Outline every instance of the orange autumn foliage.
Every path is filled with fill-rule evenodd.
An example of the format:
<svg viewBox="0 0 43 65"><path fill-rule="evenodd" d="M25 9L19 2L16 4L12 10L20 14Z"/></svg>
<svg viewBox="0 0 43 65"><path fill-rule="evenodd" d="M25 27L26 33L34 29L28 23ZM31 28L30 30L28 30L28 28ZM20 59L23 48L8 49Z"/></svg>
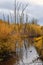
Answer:
<svg viewBox="0 0 43 65"><path fill-rule="evenodd" d="M1 41L0 45L2 46L3 45L7 46L7 48L13 51L15 51L17 41L18 43L18 48L22 47L23 46L23 42L24 38L29 40L30 44L33 43L30 41L32 41L30 37L29 39L30 33L32 37L34 35L36 36L36 34L39 35L37 34L41 35L42 30L41 32L41 26L40 26L33 24L8 24L8 23L1 20L0 21L0 41ZM5 42L2 42L3 41ZM37 46L38 46L38 45L37 44ZM34 33L34 34L33 34L33 33Z"/></svg>

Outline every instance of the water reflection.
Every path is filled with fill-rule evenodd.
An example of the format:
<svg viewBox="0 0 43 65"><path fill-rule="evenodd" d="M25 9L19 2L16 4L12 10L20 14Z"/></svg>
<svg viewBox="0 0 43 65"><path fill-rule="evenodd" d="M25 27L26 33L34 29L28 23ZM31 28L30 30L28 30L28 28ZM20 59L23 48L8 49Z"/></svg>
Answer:
<svg viewBox="0 0 43 65"><path fill-rule="evenodd" d="M33 63L32 61L38 57L39 57L39 56L36 51L36 50L33 46L29 46L31 47L27 48L27 52L25 48L26 47L21 48L19 56L19 58L17 55L15 59L14 57L9 59L8 61L0 62L0 65L42 65L42 63L43 62L41 60L37 60ZM42 62L41 63L36 63L35 62Z"/></svg>

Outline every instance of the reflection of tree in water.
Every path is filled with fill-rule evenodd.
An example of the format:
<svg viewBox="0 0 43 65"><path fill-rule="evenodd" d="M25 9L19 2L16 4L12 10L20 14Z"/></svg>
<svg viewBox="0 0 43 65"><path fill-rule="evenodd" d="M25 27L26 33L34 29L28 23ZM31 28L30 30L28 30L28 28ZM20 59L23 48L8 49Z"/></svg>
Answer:
<svg viewBox="0 0 43 65"><path fill-rule="evenodd" d="M11 58L8 61L4 61L4 62L0 63L0 65L19 65L19 60L21 60L22 63L23 63L23 65L25 65L25 63L23 62L23 54L26 51L28 54L27 49L26 49L27 45L25 45L25 44L27 41L25 40L25 42L22 48L19 49L16 49L16 55L18 53L18 56L16 56L16 58L13 57L13 58ZM33 60L32 62L29 63L30 64L34 63L35 61L39 59L39 57ZM17 46L18 46L18 43L17 43ZM30 53L31 53L31 50ZM26 47L25 47L26 46ZM25 49L25 50L24 50ZM20 50L20 51L19 50Z"/></svg>
<svg viewBox="0 0 43 65"><path fill-rule="evenodd" d="M34 60L30 61L28 58L30 57L27 58L29 62L28 64L27 61L26 59L26 63L22 60L25 60L26 58L25 53L26 55L25 51L27 50L24 50L23 55L24 57L25 55L25 59L21 58L23 59L20 59L20 63L21 61L20 65L21 65L22 62L22 65L26 65L24 64L29 65L27 64L32 65L33 64L40 65L38 64L42 65L42 62L41 61L37 61L41 58L39 56L35 58L32 59ZM32 48L30 52L29 49L28 50L29 53L28 54L33 52L33 51ZM32 53L33 57L34 57L35 51L33 55ZM34 47L33 46L33 48L34 48ZM36 53L37 53L37 52L36 51ZM28 55L27 54L27 56L28 56ZM36 56L37 56L37 55L36 54Z"/></svg>

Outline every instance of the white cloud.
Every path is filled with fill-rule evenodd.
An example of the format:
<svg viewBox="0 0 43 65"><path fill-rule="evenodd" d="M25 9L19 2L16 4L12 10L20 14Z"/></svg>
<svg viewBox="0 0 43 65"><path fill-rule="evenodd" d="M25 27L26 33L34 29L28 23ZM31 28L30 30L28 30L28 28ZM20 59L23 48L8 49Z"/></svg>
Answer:
<svg viewBox="0 0 43 65"><path fill-rule="evenodd" d="M43 5L43 0L30 0L31 3L35 5Z"/></svg>
<svg viewBox="0 0 43 65"><path fill-rule="evenodd" d="M25 3L29 2L36 5L43 5L43 0L17 0L16 1L25 2ZM15 0L0 0L0 3L9 2L14 2Z"/></svg>
<svg viewBox="0 0 43 65"><path fill-rule="evenodd" d="M43 0L16 0L17 1L24 3L30 3L30 5L28 7L29 10L26 10L29 12L29 16L32 17L37 17L37 18L41 20L39 21L43 21L43 13L42 15L43 9ZM14 5L15 1L14 3L15 0L4 0L0 0L0 12L2 12L2 11L6 13L6 12L10 12L13 13ZM7 11L7 9L8 9L8 10Z"/></svg>
<svg viewBox="0 0 43 65"><path fill-rule="evenodd" d="M18 1L25 2L26 4L26 2L36 5L43 5L43 0L22 0L24 1L20 0L15 0Z"/></svg>

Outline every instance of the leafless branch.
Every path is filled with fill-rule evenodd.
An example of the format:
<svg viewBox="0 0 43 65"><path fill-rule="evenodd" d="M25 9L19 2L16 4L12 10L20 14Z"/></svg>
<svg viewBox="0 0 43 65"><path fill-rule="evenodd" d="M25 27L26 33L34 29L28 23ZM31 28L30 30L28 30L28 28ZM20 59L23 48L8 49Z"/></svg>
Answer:
<svg viewBox="0 0 43 65"><path fill-rule="evenodd" d="M3 18L5 22L5 16L3 12Z"/></svg>
<svg viewBox="0 0 43 65"><path fill-rule="evenodd" d="M28 3L23 9L21 15L22 15L25 10L28 6Z"/></svg>
<svg viewBox="0 0 43 65"><path fill-rule="evenodd" d="M7 15L8 25L9 23L9 15Z"/></svg>

